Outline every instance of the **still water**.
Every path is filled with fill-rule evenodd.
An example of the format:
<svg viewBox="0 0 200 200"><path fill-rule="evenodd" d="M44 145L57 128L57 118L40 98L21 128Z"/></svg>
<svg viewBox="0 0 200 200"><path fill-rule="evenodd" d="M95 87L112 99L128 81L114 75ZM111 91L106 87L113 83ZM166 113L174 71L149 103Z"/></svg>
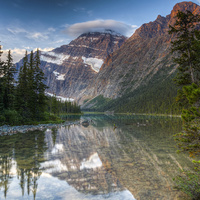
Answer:
<svg viewBox="0 0 200 200"><path fill-rule="evenodd" d="M17 134L10 136L0 136L0 199L17 200L25 199L82 200L100 200L104 199L111 200L152 200L159 199L173 200L181 197L182 194L173 188L173 178L182 168L189 169L192 164L190 159L187 155L181 154L176 154L176 147L172 136L181 130L181 118L137 116L119 115L115 116L97 115L85 115L80 118L81 121L88 120L90 121L89 125L75 125L63 127L56 129L47 129L44 131L37 131Z"/></svg>

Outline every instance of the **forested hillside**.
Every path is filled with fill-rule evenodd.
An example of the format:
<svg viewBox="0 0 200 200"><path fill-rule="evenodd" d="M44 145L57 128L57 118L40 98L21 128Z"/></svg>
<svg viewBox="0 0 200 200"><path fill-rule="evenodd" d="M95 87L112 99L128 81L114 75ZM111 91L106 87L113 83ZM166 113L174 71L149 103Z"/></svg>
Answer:
<svg viewBox="0 0 200 200"><path fill-rule="evenodd" d="M6 62L2 62L0 58L0 125L3 124L17 125L49 121L59 121L58 115L62 113L80 113L80 107L76 103L66 102L62 102L61 100L57 100L56 96L51 97L47 97L45 93L47 86L44 84L45 80L44 74L40 66L40 58L39 49L34 55L32 51L28 59L27 51L23 60L23 64L20 68L19 74L17 80L14 77L16 70L15 66L12 58L11 51L8 51L7 59ZM0 57L2 53L0 50Z"/></svg>

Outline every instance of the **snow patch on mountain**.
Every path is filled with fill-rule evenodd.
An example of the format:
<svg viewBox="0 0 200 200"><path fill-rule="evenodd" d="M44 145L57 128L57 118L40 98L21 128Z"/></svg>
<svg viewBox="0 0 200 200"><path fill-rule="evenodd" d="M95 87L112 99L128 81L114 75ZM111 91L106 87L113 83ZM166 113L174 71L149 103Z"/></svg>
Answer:
<svg viewBox="0 0 200 200"><path fill-rule="evenodd" d="M102 59L94 58L87 58L83 56L82 55L82 59L85 64L90 65L92 69L96 72L100 72L99 71L104 61Z"/></svg>
<svg viewBox="0 0 200 200"><path fill-rule="evenodd" d="M71 55L65 55L61 53L62 54L57 54L57 53L50 51L52 52L42 52L41 55L41 60L44 61L55 64L60 65L62 64L64 60L68 59L70 56Z"/></svg>
<svg viewBox="0 0 200 200"><path fill-rule="evenodd" d="M71 56L70 58L74 59L72 60L77 60L78 58L79 57L75 57Z"/></svg>
<svg viewBox="0 0 200 200"><path fill-rule="evenodd" d="M56 96L57 99L63 102L68 101L72 102L75 100L73 98L69 98L61 96ZM55 95L52 93L46 92L46 94L52 97L53 96Z"/></svg>
<svg viewBox="0 0 200 200"><path fill-rule="evenodd" d="M54 75L55 75L57 80L65 80L65 74L60 74L59 72L53 71Z"/></svg>
<svg viewBox="0 0 200 200"><path fill-rule="evenodd" d="M58 76L57 79L58 80L65 80L65 74L62 74Z"/></svg>
<svg viewBox="0 0 200 200"><path fill-rule="evenodd" d="M91 42L93 42L95 40L99 40L99 38L95 38L94 37L90 38Z"/></svg>
<svg viewBox="0 0 200 200"><path fill-rule="evenodd" d="M53 72L55 76L57 76L61 73L54 71Z"/></svg>

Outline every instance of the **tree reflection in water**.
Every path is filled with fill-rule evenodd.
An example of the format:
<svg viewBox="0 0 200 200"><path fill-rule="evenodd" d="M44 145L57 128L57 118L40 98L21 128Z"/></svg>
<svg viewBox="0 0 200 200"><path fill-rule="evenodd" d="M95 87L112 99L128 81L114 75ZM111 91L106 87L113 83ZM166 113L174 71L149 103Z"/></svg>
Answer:
<svg viewBox="0 0 200 200"><path fill-rule="evenodd" d="M10 183L13 177L17 175L18 180L19 178L20 185L22 192L22 197L25 192L25 187L29 196L31 191L35 200L38 185L37 182L42 172L40 169L40 163L44 161L44 153L47 149L44 139L45 135L43 131L33 131L35 132L28 133L18 134L10 136L2 136L0 139L0 189L4 191L4 197L6 198Z"/></svg>

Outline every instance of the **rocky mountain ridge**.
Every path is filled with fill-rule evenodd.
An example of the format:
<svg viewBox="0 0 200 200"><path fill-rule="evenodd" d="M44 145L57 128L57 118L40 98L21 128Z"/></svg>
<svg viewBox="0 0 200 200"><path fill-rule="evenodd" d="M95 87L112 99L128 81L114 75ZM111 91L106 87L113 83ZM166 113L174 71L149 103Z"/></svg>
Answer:
<svg viewBox="0 0 200 200"><path fill-rule="evenodd" d="M174 24L176 20L175 17L178 11L178 10L183 11L189 10L194 14L200 14L200 6L191 2L183 2L175 5L171 13L165 17L159 15L155 21L144 24L139 28L135 32L123 45L122 47L109 56L107 58L103 64L100 71L97 76L84 91L84 95L79 96L79 102L82 103L89 99L93 99L101 95L106 98L116 99L121 97L127 93L132 93L142 86L148 86L149 82L153 80L155 82L160 83L166 79L173 76L177 67L172 60L172 54L170 53L171 41L176 37L168 34L169 26ZM89 108L94 105L88 104L89 100L85 105L85 108ZM159 72L161 75L157 76Z"/></svg>
<svg viewBox="0 0 200 200"><path fill-rule="evenodd" d="M102 33L98 32L93 32L85 33L81 35L76 39L72 41L67 45L64 45L49 52L41 52L41 66L47 78L47 85L49 86L48 93L54 93L60 96L69 97L74 99L87 87L91 80L95 78L98 72L106 57L111 53L118 49L123 43L127 38L112 31L107 31Z"/></svg>
<svg viewBox="0 0 200 200"><path fill-rule="evenodd" d="M41 58L41 67L45 75L46 79L46 83L49 88L46 93L50 95L55 94L63 98L67 99L71 98L71 100L75 99L89 84L97 75L101 66L108 55L120 48L121 46L127 38L124 36L111 30L106 30L103 32L91 32L85 33L81 35L77 38L69 43L68 45L64 45L55 49L51 51L46 52L42 51L40 52ZM16 64L18 69L22 66L23 60Z"/></svg>

